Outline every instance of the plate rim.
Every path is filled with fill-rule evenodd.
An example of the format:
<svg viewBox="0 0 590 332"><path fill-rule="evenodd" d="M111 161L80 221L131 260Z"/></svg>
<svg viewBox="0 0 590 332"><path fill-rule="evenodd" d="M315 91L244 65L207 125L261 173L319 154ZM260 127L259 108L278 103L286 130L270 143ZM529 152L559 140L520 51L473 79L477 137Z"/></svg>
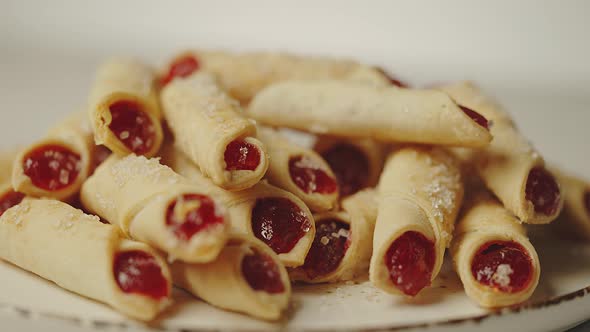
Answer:
<svg viewBox="0 0 590 332"><path fill-rule="evenodd" d="M590 292L590 285L575 291L547 299L516 306L496 309L493 309L489 312L485 314L463 318L438 320L433 322L421 323L398 326L388 326L351 329L346 329L349 331L356 331L371 332L384 331L393 332L402 330L441 327L471 323L480 323L491 318L505 316L512 314L517 314L524 311L531 311L556 306L562 303L572 301L579 298L587 297ZM85 319L64 314L45 311L39 311L10 304L4 303L0 303L0 308L6 308L13 309L8 312L19 316L24 320L29 320L41 318L44 319L57 320L82 327L91 327L95 329L101 329L118 328L127 330L138 327L155 328L161 332L199 332L224 331L227 329L221 328L190 328L184 327L170 328L156 324L146 323L133 320L127 317L121 322L106 321L101 319ZM307 332L329 330L333 330L333 328L303 328L291 329L283 324L278 323L274 325L275 330L293 330ZM250 331L247 328L240 331Z"/></svg>

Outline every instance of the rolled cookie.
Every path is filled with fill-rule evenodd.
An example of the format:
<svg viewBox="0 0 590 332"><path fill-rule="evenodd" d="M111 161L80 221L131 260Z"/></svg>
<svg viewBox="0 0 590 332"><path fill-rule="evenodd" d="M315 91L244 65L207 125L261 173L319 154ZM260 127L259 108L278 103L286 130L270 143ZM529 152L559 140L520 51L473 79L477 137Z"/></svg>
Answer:
<svg viewBox="0 0 590 332"><path fill-rule="evenodd" d="M275 253L266 245L254 237L233 235L215 260L205 264L191 264L179 262L173 264L172 268L175 284L207 302L220 308L247 314L257 318L269 320L276 320L280 318L283 311L287 308L291 294L291 286L286 270Z"/></svg>
<svg viewBox="0 0 590 332"><path fill-rule="evenodd" d="M85 208L120 228L126 236L149 244L167 253L170 259L179 259L186 262L199 263L211 261L218 255L225 243L230 222L223 206L215 197L211 197L198 187L165 166L160 164L157 159L147 159L142 156L130 155L126 157L110 156L83 185L81 193L81 200Z"/></svg>
<svg viewBox="0 0 590 332"><path fill-rule="evenodd" d="M12 184L15 190L31 196L52 198L62 200L66 200L77 194L92 168L95 149L92 139L92 134L88 126L87 121L83 114L76 113L70 116L52 128L45 138L28 146L21 150L14 160L12 172Z"/></svg>
<svg viewBox="0 0 590 332"><path fill-rule="evenodd" d="M121 156L133 153L150 157L156 154L159 149L163 139L163 133L160 121L160 112L154 71L143 63L133 59L112 59L100 65L90 93L88 109L91 127L93 131L96 144L106 146L116 154Z"/></svg>
<svg viewBox="0 0 590 332"><path fill-rule="evenodd" d="M509 115L494 101L488 97L477 87L469 82L461 82L456 84L439 87L465 108L476 110L493 123L490 129L494 138L490 145L480 150L461 151L461 156L464 161L475 166L478 173L488 188L497 196L507 209L517 216L522 222L534 224L546 224L554 220L559 214L563 205L563 197L559 183L551 172L546 169L543 157L536 151L532 145L518 130Z"/></svg>
<svg viewBox="0 0 590 332"><path fill-rule="evenodd" d="M234 232L258 238L275 251L283 264L290 267L302 265L314 239L315 231L315 225L313 217L307 206L298 198L289 192L262 181L248 189L236 192L231 192L215 186L210 180L201 174L198 168L179 151L175 149L170 145L165 145L162 151L162 162L192 181L204 192L218 200L226 209L232 221L230 226Z"/></svg>
<svg viewBox="0 0 590 332"><path fill-rule="evenodd" d="M267 128L259 128L258 137L267 147L271 162L266 177L270 183L293 193L304 201L312 211L324 211L332 209L337 204L338 196L338 185L335 176L330 167L322 157L314 151L294 144L273 129Z"/></svg>
<svg viewBox="0 0 590 332"><path fill-rule="evenodd" d="M469 195L475 198L468 203L456 228L451 250L455 269L461 280L468 296L475 302L481 306L494 308L514 305L525 301L532 295L538 284L540 273L539 259L534 248L526 236L525 228L520 224L518 220L495 199L485 193Z"/></svg>
<svg viewBox="0 0 590 332"><path fill-rule="evenodd" d="M212 75L204 72L200 72L185 78L176 79L165 87L162 91L162 106L169 126L174 136L178 149L182 151L197 165L205 176L210 177L215 184L229 190L240 190L253 186L264 176L269 164L266 150L262 143L256 139L256 128L253 122L245 117L238 103L229 97L219 86Z"/></svg>
<svg viewBox="0 0 590 332"><path fill-rule="evenodd" d="M316 236L303 266L290 270L291 280L313 283L334 282L351 280L361 274L367 272L372 251L372 239L377 214L376 194L371 190L364 190L348 197L343 201L343 210L339 212L323 212L314 216L316 224Z"/></svg>
<svg viewBox="0 0 590 332"><path fill-rule="evenodd" d="M442 265L445 251L450 244L454 225L464 194L464 188L458 163L451 155L441 148L427 147L406 147L392 153L388 159L378 185L378 212L373 241L373 253L370 265L370 280L378 288L394 294L401 293L412 297L431 284L438 274Z"/></svg>
<svg viewBox="0 0 590 332"><path fill-rule="evenodd" d="M475 112L470 113L461 108L445 93L437 90L422 90L402 89L391 87L373 87L344 81L330 80L321 81L291 81L278 83L268 87L255 96L248 108L248 115L262 124L274 126L283 126L320 134L327 134L337 136L370 138L391 142L405 142L468 147L483 147L488 145L492 137L487 128L487 121Z"/></svg>
<svg viewBox="0 0 590 332"><path fill-rule="evenodd" d="M235 98L243 104L247 104L256 94L267 86L284 80L311 80L328 79L347 80L373 86L386 86L394 83L384 72L377 68L360 64L354 61L321 57L306 57L280 53L233 53L221 51L212 51L199 50L180 54L170 63L162 80L162 84L167 84L177 77L186 77L198 70L202 70L214 73L219 79L222 86Z"/></svg>
<svg viewBox="0 0 590 332"><path fill-rule="evenodd" d="M171 289L171 277L167 264L155 251L145 244L122 238L118 230L113 226L101 223L97 217L88 215L64 203L53 200L27 199L8 210L0 217L0 258L53 282L62 288L109 305L115 309L131 317L142 320L151 320L170 303Z"/></svg>

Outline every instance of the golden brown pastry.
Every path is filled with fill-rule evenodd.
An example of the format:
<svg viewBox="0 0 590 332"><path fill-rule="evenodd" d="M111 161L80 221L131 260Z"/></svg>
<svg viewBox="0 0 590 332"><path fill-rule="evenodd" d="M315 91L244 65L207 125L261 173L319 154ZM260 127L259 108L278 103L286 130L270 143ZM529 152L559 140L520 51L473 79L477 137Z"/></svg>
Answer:
<svg viewBox="0 0 590 332"><path fill-rule="evenodd" d="M302 265L314 239L315 229L313 216L305 204L298 198L289 192L262 181L248 189L236 192L231 192L217 187L207 178L202 175L196 166L185 156L167 143L161 152L162 162L189 179L205 193L217 199L225 208L232 221L231 228L236 233L245 234L259 239L273 249L285 266L293 267Z"/></svg>
<svg viewBox="0 0 590 332"><path fill-rule="evenodd" d="M210 196L199 187L160 163L157 159L148 159L142 156L129 155L123 158L113 155L99 167L91 177L84 183L81 193L81 200L85 208L120 228L123 234L133 239L144 242L167 253L170 260L177 259L192 263L202 263L214 260L225 244L230 223L230 219L221 203L214 197Z"/></svg>
<svg viewBox="0 0 590 332"><path fill-rule="evenodd" d="M488 97L477 87L468 81L440 87L441 90L447 93L464 108L475 110L483 115L492 123L490 130L494 138L490 145L480 150L461 151L457 153L466 163L473 164L486 185L500 200L507 209L518 217L522 222L534 224L546 224L554 220L559 214L563 205L563 197L559 183L551 172L546 169L543 158L534 148L531 144L518 130L509 115L494 101Z"/></svg>
<svg viewBox="0 0 590 332"><path fill-rule="evenodd" d="M429 147L406 147L391 153L386 164L378 185L378 212L373 241L373 252L370 268L370 281L377 287L389 293L401 293L413 297L425 287L429 286L440 271L446 249L450 244L454 225L464 194L464 188L458 163L451 155L441 148Z"/></svg>
<svg viewBox="0 0 590 332"><path fill-rule="evenodd" d="M270 183L288 191L302 199L312 211L325 211L334 208L338 199L338 186L335 176L330 167L322 157L314 151L294 144L273 129L269 128L259 128L258 138L266 145L271 162L266 177Z"/></svg>
<svg viewBox="0 0 590 332"><path fill-rule="evenodd" d="M590 182L580 177L574 176L561 171L555 168L551 168L551 172L556 175L562 187L564 198L564 207L560 218L553 223L558 231L574 239L585 241L590 241Z"/></svg>
<svg viewBox="0 0 590 332"><path fill-rule="evenodd" d="M82 184L86 179L93 166L93 162L95 147L92 141L92 134L88 126L87 121L83 114L76 113L70 116L51 129L45 138L24 148L14 159L12 175L12 185L15 190L31 196L55 198L61 200L67 200L79 192Z"/></svg>
<svg viewBox="0 0 590 332"><path fill-rule="evenodd" d="M376 194L371 190L364 190L348 197L342 202L343 210L338 212L325 212L314 215L316 226L316 234L311 248L306 258L304 265L289 271L292 280L313 283L334 282L351 280L360 275L367 272L372 251L372 241L377 213L377 205Z"/></svg>
<svg viewBox="0 0 590 332"><path fill-rule="evenodd" d="M19 204L7 210L0 218L0 258L53 282L65 289L109 305L128 316L142 320L151 320L170 303L171 289L171 277L167 264L155 251L145 244L122 238L118 230L113 226L101 223L97 217L88 215L60 201L27 198Z"/></svg>
<svg viewBox="0 0 590 332"><path fill-rule="evenodd" d="M155 74L152 69L135 59L112 59L100 65L90 93L88 111L92 130L97 145L104 145L116 154L121 156L133 153L150 157L156 154L159 149L163 139L163 133L160 121L161 116L156 88Z"/></svg>
<svg viewBox="0 0 590 332"><path fill-rule="evenodd" d="M256 127L253 122L245 117L238 103L227 95L217 83L213 75L203 72L199 72L186 78L178 78L164 87L161 94L162 106L168 124L175 138L176 146L198 166L203 174L211 179L217 185L229 190L242 190L250 187L257 183L264 175L268 167L268 156L264 146L256 137Z"/></svg>
<svg viewBox="0 0 590 332"><path fill-rule="evenodd" d="M393 83L384 72L377 68L363 65L353 61L318 57L306 57L280 53L234 53L219 51L196 50L191 52L186 52L178 56L170 63L162 80L162 84L167 84L177 77L186 77L199 70L207 71L215 74L224 88L234 98L235 98L245 105L260 91L267 86L284 80L304 80L335 79L352 81L372 86L386 86Z"/></svg>
<svg viewBox="0 0 590 332"><path fill-rule="evenodd" d="M515 217L490 195L484 192L470 194L473 199L466 207L460 220L457 225L451 249L455 269L461 280L468 296L475 302L481 306L491 308L509 306L521 303L530 298L538 284L540 273L540 266L538 257L535 249L529 241L524 228Z"/></svg>
<svg viewBox="0 0 590 332"><path fill-rule="evenodd" d="M280 262L277 255L267 246L259 240L249 236L237 235L232 235L230 239L219 255L214 261L204 264L191 264L179 262L173 264L172 268L175 284L207 302L220 308L243 313L259 318L269 320L275 320L280 318L283 311L287 308L291 294L291 285L285 268Z"/></svg>
<svg viewBox="0 0 590 332"><path fill-rule="evenodd" d="M401 89L389 86L381 87L373 87L352 82L332 80L320 81L286 81L269 86L256 95L248 107L247 115L264 125L282 126L314 133L345 137L373 138L382 141L420 143L480 148L488 145L492 138L487 128L487 121L480 115L474 112L467 112L461 108L445 93L437 90L423 90Z"/></svg>

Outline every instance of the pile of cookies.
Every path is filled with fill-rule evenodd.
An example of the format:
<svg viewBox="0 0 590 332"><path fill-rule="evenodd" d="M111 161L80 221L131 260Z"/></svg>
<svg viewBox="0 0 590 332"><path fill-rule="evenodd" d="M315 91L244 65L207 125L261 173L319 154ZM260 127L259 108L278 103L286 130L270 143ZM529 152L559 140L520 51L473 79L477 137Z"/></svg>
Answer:
<svg viewBox="0 0 590 332"><path fill-rule="evenodd" d="M584 238L590 238L590 194L587 183L547 168L541 155L523 137L508 114L473 83L463 82L415 90L375 67L347 60L264 53L235 54L219 51L184 52L159 71L135 59L112 59L99 67L89 96L87 110L59 122L40 141L0 157L0 258L51 281L68 290L105 303L133 318L151 321L171 303L173 284L215 306L268 320L278 320L290 302L291 282L320 283L348 281L368 273L373 286L398 296L416 296L438 276L447 248L468 296L483 307L504 307L524 302L533 294L540 278L540 262L522 224L550 224L564 209L569 215L559 226ZM311 144L299 145L284 129L307 132Z"/></svg>

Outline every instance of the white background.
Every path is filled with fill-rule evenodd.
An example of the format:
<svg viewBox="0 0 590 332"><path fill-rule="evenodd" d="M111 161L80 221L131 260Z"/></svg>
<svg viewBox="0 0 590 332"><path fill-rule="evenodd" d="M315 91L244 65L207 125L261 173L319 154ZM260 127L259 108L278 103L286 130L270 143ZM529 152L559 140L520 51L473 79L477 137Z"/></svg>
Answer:
<svg viewBox="0 0 590 332"><path fill-rule="evenodd" d="M473 79L502 101L513 114L522 130L549 160L590 178L590 160L587 155L587 142L590 138L590 1L288 1L88 1L5 1L0 2L0 147L31 141L43 135L45 128L61 116L84 107L94 68L104 58L113 55L135 55L159 65L178 51L191 47L245 50L280 50L300 53L351 57L374 64L383 65L404 80L417 85L461 79Z"/></svg>
<svg viewBox="0 0 590 332"><path fill-rule="evenodd" d="M587 127L590 123L590 44L590 1L285 1L74 1L6 1L0 1L0 112L3 116L0 122L0 146L28 141L43 134L42 130L59 116L84 107L93 71L100 61L111 55L135 55L159 65L180 50L192 47L223 48L240 50L261 49L350 57L387 67L403 79L415 84L423 84L460 79L473 79L502 100L514 114L523 130L549 159L566 164L567 169L584 172Z"/></svg>

